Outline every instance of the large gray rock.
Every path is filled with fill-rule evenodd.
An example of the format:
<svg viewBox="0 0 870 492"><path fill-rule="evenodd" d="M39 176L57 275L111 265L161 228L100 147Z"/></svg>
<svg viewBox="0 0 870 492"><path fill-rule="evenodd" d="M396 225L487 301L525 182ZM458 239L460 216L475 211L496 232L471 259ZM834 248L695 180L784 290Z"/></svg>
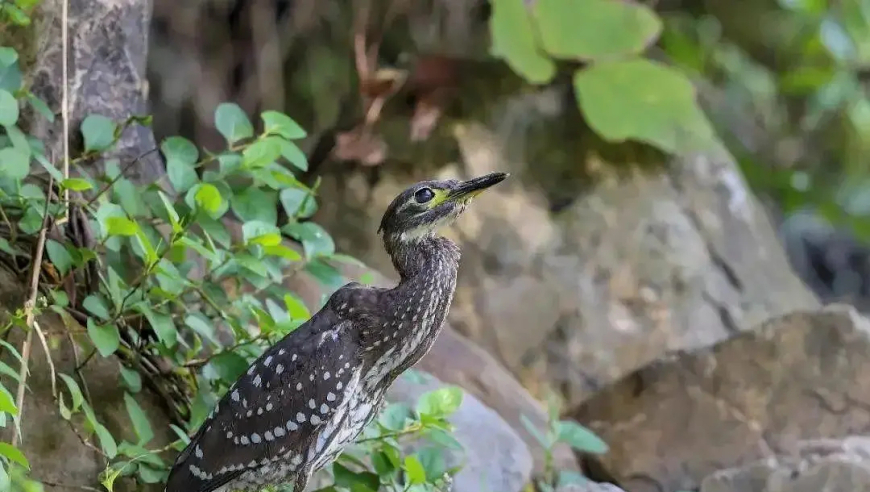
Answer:
<svg viewBox="0 0 870 492"><path fill-rule="evenodd" d="M755 329L705 349L676 352L671 357L646 366L587 400L572 416L598 433L610 446L610 452L602 457L602 462L628 492L696 489L707 476L721 469L734 468L772 456L800 455L801 441L842 437L864 433L870 425L870 378L870 323L851 307L833 306L817 311L801 311L770 320ZM840 468L836 462L812 480Z"/></svg>
<svg viewBox="0 0 870 492"><path fill-rule="evenodd" d="M701 483L700 492L870 492L870 439L862 436L844 438L808 441L799 443L795 452L788 455L772 457L742 466L717 472L709 476Z"/></svg>
<svg viewBox="0 0 870 492"><path fill-rule="evenodd" d="M590 481L582 484L572 484L559 487L556 492L624 492L622 489L612 484L606 483L598 483Z"/></svg>
<svg viewBox="0 0 870 492"><path fill-rule="evenodd" d="M451 455L448 459L448 466L464 465L463 469L455 476L452 492L520 492L529 481L532 469L532 457L524 442L498 414L484 405L472 395L465 393L460 407L449 419L455 427L455 436L464 448L464 453ZM404 402L414 406L419 396L425 393L445 385L433 377L429 376L422 381L401 376L388 391L387 397L389 401Z"/></svg>

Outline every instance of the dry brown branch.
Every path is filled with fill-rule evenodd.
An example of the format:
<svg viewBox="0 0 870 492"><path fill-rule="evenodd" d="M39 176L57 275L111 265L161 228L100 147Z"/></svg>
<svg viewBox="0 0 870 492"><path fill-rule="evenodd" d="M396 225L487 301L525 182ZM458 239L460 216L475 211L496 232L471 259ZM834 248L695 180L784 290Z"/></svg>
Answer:
<svg viewBox="0 0 870 492"><path fill-rule="evenodd" d="M50 178L48 191L45 205L42 225L40 230L32 265L29 289L29 294L24 306L26 323L28 330L21 352L22 359L19 374L19 383L17 391L16 400L19 422L23 414L23 406L28 374L28 365L32 344L32 338L34 330L38 329L35 325L35 309L38 292L40 273L49 219L48 213L53 182L53 178ZM20 427L16 426L12 439L11 444L16 447L20 440ZM46 348L46 356L52 369L52 376L54 371L50 353ZM52 380L52 387L54 392L54 380Z"/></svg>

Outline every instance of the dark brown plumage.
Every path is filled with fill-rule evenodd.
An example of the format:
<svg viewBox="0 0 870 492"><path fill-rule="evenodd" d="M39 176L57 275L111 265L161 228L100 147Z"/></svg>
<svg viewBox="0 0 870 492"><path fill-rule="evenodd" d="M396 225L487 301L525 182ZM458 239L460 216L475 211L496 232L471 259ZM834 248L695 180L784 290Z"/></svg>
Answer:
<svg viewBox="0 0 870 492"><path fill-rule="evenodd" d="M460 253L456 244L436 234L436 229L453 221L476 194L508 177L503 173L495 173L467 181L426 181L410 187L395 198L384 214L379 231L401 279L393 289L367 287L354 282L341 287L311 319L266 351L226 393L180 455L170 473L165 492L256 491L267 485L292 484L294 492L302 492L312 474L335 459L378 413L385 392L395 378L418 361L432 346L448 312L455 286Z"/></svg>

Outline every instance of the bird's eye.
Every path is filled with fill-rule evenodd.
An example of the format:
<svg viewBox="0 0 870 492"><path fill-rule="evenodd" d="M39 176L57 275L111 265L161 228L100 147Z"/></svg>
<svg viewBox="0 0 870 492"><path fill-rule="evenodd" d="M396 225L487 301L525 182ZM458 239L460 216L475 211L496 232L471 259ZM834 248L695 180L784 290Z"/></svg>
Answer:
<svg viewBox="0 0 870 492"><path fill-rule="evenodd" d="M433 191L429 188L421 188L420 190L416 191L415 195L415 199L417 203L424 203L428 202L433 199L435 195Z"/></svg>

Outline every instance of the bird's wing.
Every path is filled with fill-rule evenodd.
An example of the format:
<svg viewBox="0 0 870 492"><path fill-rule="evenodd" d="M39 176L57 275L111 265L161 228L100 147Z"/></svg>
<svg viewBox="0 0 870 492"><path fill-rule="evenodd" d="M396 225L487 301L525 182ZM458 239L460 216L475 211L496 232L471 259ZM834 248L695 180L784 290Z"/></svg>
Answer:
<svg viewBox="0 0 870 492"><path fill-rule="evenodd" d="M232 480L248 470L285 462L298 466L309 461L309 449L314 441L334 432L328 424L347 415L344 404L358 382L360 366L357 336L349 322L340 320L330 311L321 311L304 324L266 351L227 392L186 448L178 457L167 482L166 492L209 492Z"/></svg>

